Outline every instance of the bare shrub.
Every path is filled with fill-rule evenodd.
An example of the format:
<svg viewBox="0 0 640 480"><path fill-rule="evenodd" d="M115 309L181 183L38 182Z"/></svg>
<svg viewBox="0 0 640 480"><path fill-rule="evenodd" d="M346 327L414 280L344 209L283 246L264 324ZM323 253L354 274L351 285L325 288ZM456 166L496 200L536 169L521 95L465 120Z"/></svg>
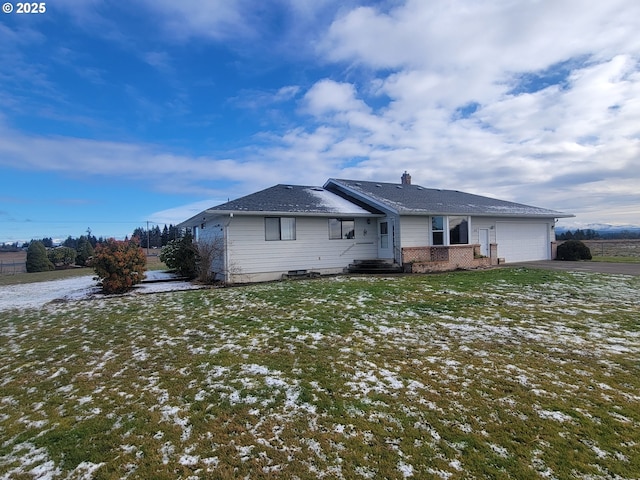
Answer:
<svg viewBox="0 0 640 480"><path fill-rule="evenodd" d="M221 277L224 277L224 241L223 237L215 237L208 241L199 241L193 243L197 252L196 269L198 281L205 283L212 283Z"/></svg>

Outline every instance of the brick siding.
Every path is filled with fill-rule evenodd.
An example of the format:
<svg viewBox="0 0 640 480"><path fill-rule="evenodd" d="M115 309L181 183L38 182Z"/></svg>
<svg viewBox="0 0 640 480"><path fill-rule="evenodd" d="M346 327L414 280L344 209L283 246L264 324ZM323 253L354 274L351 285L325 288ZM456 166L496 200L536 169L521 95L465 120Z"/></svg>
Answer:
<svg viewBox="0 0 640 480"><path fill-rule="evenodd" d="M497 244L491 244L490 252L490 257L480 257L480 244L472 244L470 245L436 246L414 247L408 247L402 248L402 260L405 265L405 271L410 271L413 273L420 273L442 271L448 271L460 269L473 269L497 264Z"/></svg>

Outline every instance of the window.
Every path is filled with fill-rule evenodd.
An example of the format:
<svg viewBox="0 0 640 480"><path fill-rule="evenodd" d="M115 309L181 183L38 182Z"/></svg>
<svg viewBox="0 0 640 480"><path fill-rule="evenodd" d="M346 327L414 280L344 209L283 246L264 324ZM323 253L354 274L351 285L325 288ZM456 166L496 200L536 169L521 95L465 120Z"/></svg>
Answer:
<svg viewBox="0 0 640 480"><path fill-rule="evenodd" d="M329 219L329 239L351 239L355 238L355 223L354 219Z"/></svg>
<svg viewBox="0 0 640 480"><path fill-rule="evenodd" d="M450 216L449 219L449 242L451 245L460 244L468 244L468 218L459 216Z"/></svg>
<svg viewBox="0 0 640 480"><path fill-rule="evenodd" d="M389 248L388 222L380 222L380 247L381 249L385 249Z"/></svg>
<svg viewBox="0 0 640 480"><path fill-rule="evenodd" d="M433 216L431 219L431 232L432 240L431 245L456 245L469 243L469 217L465 216Z"/></svg>
<svg viewBox="0 0 640 480"><path fill-rule="evenodd" d="M296 240L296 227L295 218L289 217L265 217L265 241L284 240Z"/></svg>
<svg viewBox="0 0 640 480"><path fill-rule="evenodd" d="M432 243L432 245L444 245L444 216L435 216L431 218Z"/></svg>

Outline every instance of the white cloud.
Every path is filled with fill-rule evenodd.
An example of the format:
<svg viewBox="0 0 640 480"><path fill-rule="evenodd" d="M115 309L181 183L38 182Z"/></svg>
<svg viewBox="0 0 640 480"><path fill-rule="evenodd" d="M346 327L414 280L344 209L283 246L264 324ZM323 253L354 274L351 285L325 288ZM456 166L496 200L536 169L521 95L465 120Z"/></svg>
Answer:
<svg viewBox="0 0 640 480"><path fill-rule="evenodd" d="M227 201L226 199L214 198L204 200L152 213L149 217L149 220L160 225L161 224L171 224L176 225L211 207L218 205Z"/></svg>
<svg viewBox="0 0 640 480"><path fill-rule="evenodd" d="M126 180L135 180L162 191L176 193L184 192L185 188L211 195L215 192L205 184L216 181L241 182L261 177L271 179L273 175L270 165L210 157L181 155L168 152L158 145L128 143L58 136L40 136L23 134L0 124L0 165L29 170L56 172L71 176L102 176Z"/></svg>
<svg viewBox="0 0 640 480"><path fill-rule="evenodd" d="M185 40L194 37L201 37L219 40L243 36L248 36L252 35L250 24L253 13L245 0L210 0L206 2L194 0L139 0L138 3L143 5L158 16L161 21L160 25L175 38Z"/></svg>
<svg viewBox="0 0 640 480"><path fill-rule="evenodd" d="M383 2L376 7L353 6L355 2L284 0L270 0L260 7L247 0L201 2L158 0L137 0L170 36L154 50L137 52L139 57L162 71L172 68L166 45L203 39L241 49L268 37L267 46L276 61L287 61L276 56L285 51L298 60L314 48L322 66L330 71L324 79L305 72L308 88L299 79L284 78L282 85L243 91L242 97L230 99L229 104L260 110L265 130L247 139L247 146L228 153L224 158L173 153L161 145L28 135L0 126L0 163L51 171L141 179L158 190L199 192L206 197L227 197L208 184L228 181L240 195L279 182L317 184L332 176L397 181L402 171L409 170L415 182L427 186L458 189L592 216L594 221L607 221L607 215L625 217L624 223L637 223L638 185L640 181L640 36L636 33L640 2L625 0L591 3L587 9L582 0L554 0L507 2L420 0ZM100 19L96 2L78 8L77 18L87 19L94 29L105 24L116 38L125 39L112 21ZM4 57L22 77L48 78L22 58L6 52ZM281 20L282 32L269 31L260 14L267 12ZM18 41L14 32L0 26L0 38ZM282 106L293 99L299 102L295 114ZM43 40L32 32L32 45ZM591 206L596 198L602 207L598 211ZM77 2L62 0L70 10Z"/></svg>
<svg viewBox="0 0 640 480"><path fill-rule="evenodd" d="M536 70L564 59L597 51L606 58L632 43L636 50L640 42L636 36L629 37L636 28L636 20L640 14L640 6L635 2L624 0L597 3L585 8L583 1L576 0L504 2L476 2L472 0L453 2L438 0L427 2L420 0L408 0L385 12L372 7L359 7L336 19L319 49L332 60L362 63L377 68L425 68L449 71L475 70L480 66L494 72Z"/></svg>
<svg viewBox="0 0 640 480"><path fill-rule="evenodd" d="M306 105L306 111L313 115L319 116L323 114L357 110L357 111L368 110L366 104L356 98L356 91L354 86L348 83L340 83L326 79L318 82L309 89L304 98Z"/></svg>
<svg viewBox="0 0 640 480"><path fill-rule="evenodd" d="M309 112L316 114L319 123L336 128L335 138L350 138L353 152L359 142L362 151L369 150L369 158L344 168L346 172L396 181L400 171L410 169L414 180L430 186L457 188L560 209L566 204L575 212L590 210L589 190L595 188L614 199L599 214L605 218L611 206L640 201L640 193L629 192L619 179L627 176L640 181L639 73L640 43L634 23L640 16L640 3L627 1L598 4L588 10L578 1L497 3L457 2L422 2L417 0L394 5L388 12L366 6L354 9L337 18L319 45L319 52L332 62L350 65L350 77L358 64L376 79L364 88L355 83L320 81L308 92ZM529 93L511 91L530 74ZM474 111L465 117L458 109L474 101ZM373 104L385 97L389 102L374 111L365 102ZM546 80L541 74L551 77L547 85L535 86L530 82ZM368 117L365 127L354 119Z"/></svg>

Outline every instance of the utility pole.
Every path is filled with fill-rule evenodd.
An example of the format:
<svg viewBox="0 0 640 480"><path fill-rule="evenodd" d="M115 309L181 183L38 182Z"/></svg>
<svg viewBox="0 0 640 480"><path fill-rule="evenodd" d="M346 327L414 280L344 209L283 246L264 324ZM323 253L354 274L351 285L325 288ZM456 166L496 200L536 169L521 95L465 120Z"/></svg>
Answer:
<svg viewBox="0 0 640 480"><path fill-rule="evenodd" d="M146 222L147 228L147 258L149 255L149 250L150 236L149 225L149 221Z"/></svg>

